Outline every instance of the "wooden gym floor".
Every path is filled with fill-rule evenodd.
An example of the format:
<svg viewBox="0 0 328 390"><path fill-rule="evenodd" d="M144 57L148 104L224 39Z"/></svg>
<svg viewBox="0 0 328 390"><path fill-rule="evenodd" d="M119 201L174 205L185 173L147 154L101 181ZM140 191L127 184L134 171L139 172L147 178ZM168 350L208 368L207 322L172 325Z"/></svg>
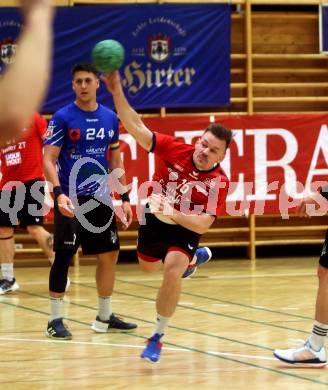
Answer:
<svg viewBox="0 0 328 390"><path fill-rule="evenodd" d="M248 260L212 261L197 272L193 278L183 282L183 292L179 306L166 332L161 361L155 365L141 360L139 356L146 338L152 333L154 317L154 302L161 275L141 273L136 264L118 264L117 280L113 302L114 311L128 320L138 323L138 330L129 334L118 333L94 334L90 328L90 323L95 318L97 301L94 278L95 266L82 266L70 269L71 286L66 298L65 312L66 322L73 334L73 340L64 342L53 341L44 336L49 310L47 292L48 268L16 268L16 277L21 288L16 292L0 297L0 390L41 389L184 389L214 389L263 390L275 388L281 390L321 389L328 385L328 369L313 369L289 368L272 357L272 349L298 344L299 340L304 340L311 329L317 283L316 276L317 258L312 258L261 259L254 263Z"/></svg>

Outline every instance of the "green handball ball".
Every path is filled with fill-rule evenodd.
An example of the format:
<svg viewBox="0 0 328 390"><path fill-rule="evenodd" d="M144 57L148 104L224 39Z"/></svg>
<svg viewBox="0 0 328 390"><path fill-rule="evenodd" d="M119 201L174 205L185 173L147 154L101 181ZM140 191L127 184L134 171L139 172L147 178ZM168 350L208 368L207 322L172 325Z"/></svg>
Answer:
<svg viewBox="0 0 328 390"><path fill-rule="evenodd" d="M93 64L98 72L105 73L111 73L116 70L120 68L124 61L125 53L124 48L118 41L109 39L111 40L104 40L97 43L92 50L91 55Z"/></svg>

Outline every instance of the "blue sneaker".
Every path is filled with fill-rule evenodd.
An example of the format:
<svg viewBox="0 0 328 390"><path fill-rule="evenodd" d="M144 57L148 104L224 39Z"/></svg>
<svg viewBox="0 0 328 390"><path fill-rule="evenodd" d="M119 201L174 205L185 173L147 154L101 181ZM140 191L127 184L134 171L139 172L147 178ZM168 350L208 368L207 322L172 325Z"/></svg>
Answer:
<svg viewBox="0 0 328 390"><path fill-rule="evenodd" d="M188 278L192 276L196 271L198 266L199 266L206 263L211 259L212 255L212 254L211 250L207 247L197 248L195 255L193 259L186 270L182 276L182 278Z"/></svg>
<svg viewBox="0 0 328 390"><path fill-rule="evenodd" d="M63 322L63 318L58 318L48 323L46 332L46 336L53 339L62 340L68 340L72 339L72 335L68 329Z"/></svg>
<svg viewBox="0 0 328 390"><path fill-rule="evenodd" d="M153 363L155 363L159 361L162 347L163 344L159 341L163 335L164 334L161 334L155 333L152 337L148 339L148 341L147 345L143 351L140 356L143 359L145 359Z"/></svg>

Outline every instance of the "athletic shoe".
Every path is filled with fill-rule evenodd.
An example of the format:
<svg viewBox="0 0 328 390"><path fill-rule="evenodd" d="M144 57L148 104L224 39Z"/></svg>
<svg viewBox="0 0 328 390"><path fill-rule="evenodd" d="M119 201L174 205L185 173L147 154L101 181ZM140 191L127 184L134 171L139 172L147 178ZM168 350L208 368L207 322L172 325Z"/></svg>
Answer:
<svg viewBox="0 0 328 390"><path fill-rule="evenodd" d="M70 283L70 279L67 275L67 281L65 289L66 293L69 289L70 285L71 281Z"/></svg>
<svg viewBox="0 0 328 390"><path fill-rule="evenodd" d="M92 323L91 327L95 332L100 333L106 333L108 332L117 330L122 331L131 331L137 328L137 324L125 322L120 318L116 316L112 313L108 321L102 321L99 316L97 316L95 321Z"/></svg>
<svg viewBox="0 0 328 390"><path fill-rule="evenodd" d="M159 361L162 347L164 345L160 342L160 338L164 335L162 334L155 333L152 337L148 339L147 344L147 345L143 351L140 356L143 359L150 361L151 363L155 363Z"/></svg>
<svg viewBox="0 0 328 390"><path fill-rule="evenodd" d="M0 295L1 295L18 290L19 288L19 286L15 279L15 278L11 281L4 279L0 280Z"/></svg>
<svg viewBox="0 0 328 390"><path fill-rule="evenodd" d="M188 278L192 276L196 271L198 266L199 266L206 263L211 259L212 255L212 254L211 250L207 247L197 248L194 258L182 276L182 278Z"/></svg>
<svg viewBox="0 0 328 390"><path fill-rule="evenodd" d="M65 324L63 322L63 318L57 318L52 321L48 322L48 324L46 332L46 336L53 339L62 340L68 340L72 339L72 335Z"/></svg>
<svg viewBox="0 0 328 390"><path fill-rule="evenodd" d="M326 352L323 346L319 351L315 351L307 340L304 345L300 347L282 350L275 350L273 354L277 358L282 361L289 364L306 367L324 367L327 363Z"/></svg>

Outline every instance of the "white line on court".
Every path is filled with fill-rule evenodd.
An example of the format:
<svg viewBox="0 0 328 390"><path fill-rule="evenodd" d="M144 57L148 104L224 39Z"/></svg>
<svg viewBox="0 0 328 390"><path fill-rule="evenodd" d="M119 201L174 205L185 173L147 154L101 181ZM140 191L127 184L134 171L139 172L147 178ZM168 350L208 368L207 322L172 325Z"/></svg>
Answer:
<svg viewBox="0 0 328 390"><path fill-rule="evenodd" d="M0 337L0 342L3 341L19 342L36 343L63 343L69 346L70 344L100 346L124 347L131 348L143 349L145 345L138 345L122 344L104 343L96 342L76 341L68 340L70 341L64 340L42 339L34 339L20 338ZM167 350L178 351L191 352L190 350L182 348L163 347L163 349Z"/></svg>
<svg viewBox="0 0 328 390"><path fill-rule="evenodd" d="M260 356L256 355L249 355L241 354L227 353L211 351L207 351L207 353L214 354L214 355L231 357L244 358L253 359L264 360L268 360L273 361L277 359L273 357Z"/></svg>
<svg viewBox="0 0 328 390"><path fill-rule="evenodd" d="M97 342L75 341L70 340L68 341L63 340L41 339L14 338L6 337L0 337L0 341L18 342L35 343L58 343L65 344L68 346L73 344L78 345L104 346L119 347L134 348L139 349L143 349L144 345L141 346L137 345L123 344L103 343ZM241 358L245 358L263 360L277 360L274 358L264 356L252 355L238 354L226 352L206 351L207 353L219 356L223 356ZM181 348L163 347L163 350L173 351L192 352L192 350Z"/></svg>
<svg viewBox="0 0 328 390"><path fill-rule="evenodd" d="M289 277L310 276L316 276L315 272L310 272L312 273L283 273L279 274L275 273L261 274L249 274L231 275L227 275L209 276L208 279L238 279L257 278L278 277ZM191 278L188 280L195 280L198 278L196 277L195 278Z"/></svg>

